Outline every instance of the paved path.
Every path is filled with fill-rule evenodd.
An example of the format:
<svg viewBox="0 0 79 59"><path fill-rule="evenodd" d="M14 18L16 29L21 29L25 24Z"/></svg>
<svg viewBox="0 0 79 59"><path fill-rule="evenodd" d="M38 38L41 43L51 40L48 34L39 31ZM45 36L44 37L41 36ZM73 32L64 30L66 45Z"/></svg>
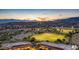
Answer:
<svg viewBox="0 0 79 59"><path fill-rule="evenodd" d="M68 45L62 44L58 44L47 42L41 42L40 44L48 45L49 46L61 48L65 50L74 50L72 47L72 45Z"/></svg>

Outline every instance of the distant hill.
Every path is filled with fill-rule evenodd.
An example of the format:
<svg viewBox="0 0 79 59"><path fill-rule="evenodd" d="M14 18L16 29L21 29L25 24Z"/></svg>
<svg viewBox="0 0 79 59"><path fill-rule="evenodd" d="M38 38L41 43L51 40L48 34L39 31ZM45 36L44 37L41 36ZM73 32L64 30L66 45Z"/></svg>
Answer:
<svg viewBox="0 0 79 59"><path fill-rule="evenodd" d="M0 18L0 26L4 26L8 25L12 26L15 25L19 25L23 27L23 26L28 27L62 27L60 26L66 27L70 27L75 26L73 27L79 28L79 17L70 17L72 18L60 19L52 21L37 21L27 20L23 20L9 19L5 19L1 20ZM26 22L27 22L27 23L26 24Z"/></svg>
<svg viewBox="0 0 79 59"><path fill-rule="evenodd" d="M56 20L55 22L67 23L75 23L79 22L79 17L70 17L72 18L60 19Z"/></svg>
<svg viewBox="0 0 79 59"><path fill-rule="evenodd" d="M59 23L78 23L79 21L79 17L70 17L72 18L60 19L53 21L50 22ZM25 20L13 19L0 19L0 23L4 23L15 22L33 22L33 20Z"/></svg>
<svg viewBox="0 0 79 59"><path fill-rule="evenodd" d="M55 23L59 26L72 27L70 26L79 27L79 17L70 17L72 18L61 19L55 20L54 23Z"/></svg>
<svg viewBox="0 0 79 59"><path fill-rule="evenodd" d="M30 22L32 20L24 20L12 19L0 19L0 24L12 22Z"/></svg>

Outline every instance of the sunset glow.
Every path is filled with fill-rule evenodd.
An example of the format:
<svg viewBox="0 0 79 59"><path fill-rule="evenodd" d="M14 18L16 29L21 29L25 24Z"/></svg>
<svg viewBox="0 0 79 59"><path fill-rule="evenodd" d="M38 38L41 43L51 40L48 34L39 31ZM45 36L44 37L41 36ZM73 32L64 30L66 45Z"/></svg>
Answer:
<svg viewBox="0 0 79 59"><path fill-rule="evenodd" d="M64 9L6 9L2 10L1 8L0 13L0 19L14 19L27 20L31 20L44 21L52 20L65 18L72 17L78 17L79 15L79 10L76 10L72 9L74 10L70 9L69 10L67 9L68 10Z"/></svg>

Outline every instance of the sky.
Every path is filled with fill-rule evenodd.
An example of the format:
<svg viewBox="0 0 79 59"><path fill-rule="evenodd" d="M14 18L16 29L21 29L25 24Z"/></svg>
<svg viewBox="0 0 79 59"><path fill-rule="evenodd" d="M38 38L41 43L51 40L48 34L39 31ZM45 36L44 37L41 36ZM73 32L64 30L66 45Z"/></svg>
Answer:
<svg viewBox="0 0 79 59"><path fill-rule="evenodd" d="M27 20L34 20L43 21L46 20L44 21L49 20L54 20L64 18L75 17L79 17L79 9L0 9L0 19L14 19Z"/></svg>

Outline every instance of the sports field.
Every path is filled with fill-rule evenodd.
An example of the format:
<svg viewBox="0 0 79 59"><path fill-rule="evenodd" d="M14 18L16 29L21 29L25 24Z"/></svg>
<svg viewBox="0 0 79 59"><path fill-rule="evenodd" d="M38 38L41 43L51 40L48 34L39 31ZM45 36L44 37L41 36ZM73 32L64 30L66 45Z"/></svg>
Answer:
<svg viewBox="0 0 79 59"><path fill-rule="evenodd" d="M66 39L65 36L66 35L62 35L53 33L45 33L41 34L38 34L31 37L35 37L34 38L40 41L47 41L45 40L52 41L56 41L58 39L63 40L61 39Z"/></svg>

